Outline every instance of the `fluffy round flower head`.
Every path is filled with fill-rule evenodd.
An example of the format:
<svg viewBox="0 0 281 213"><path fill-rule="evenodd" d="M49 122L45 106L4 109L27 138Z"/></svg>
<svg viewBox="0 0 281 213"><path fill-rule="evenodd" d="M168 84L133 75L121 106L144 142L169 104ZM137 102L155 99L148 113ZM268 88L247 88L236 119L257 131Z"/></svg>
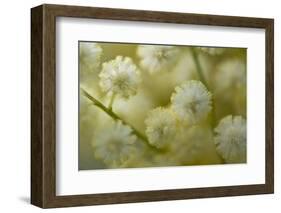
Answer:
<svg viewBox="0 0 281 213"><path fill-rule="evenodd" d="M175 117L170 109L165 109L161 107L159 107L149 112L148 117L145 121L146 126L146 134L148 137L149 143L158 148L161 148L166 147L176 134L176 121Z"/></svg>
<svg viewBox="0 0 281 213"><path fill-rule="evenodd" d="M94 153L96 158L104 161L106 165L107 165L113 168L122 166L129 159L131 155L132 157L136 151L136 137L132 133L132 129L129 127L124 125L120 122L116 122L118 123L113 123L110 127L104 128L97 132L93 141L92 145L94 149Z"/></svg>
<svg viewBox="0 0 281 213"><path fill-rule="evenodd" d="M219 47L215 48L201 47L199 47L200 50L208 54L213 56L222 54L225 50L224 48L217 48Z"/></svg>
<svg viewBox="0 0 281 213"><path fill-rule="evenodd" d="M216 145L216 148L218 152L227 163L242 163L246 161L246 120L241 116L234 116L230 115L223 118L215 129L215 133L217 133L214 140Z"/></svg>
<svg viewBox="0 0 281 213"><path fill-rule="evenodd" d="M216 81L221 83L217 84L218 89L222 90L223 91L231 87L236 88L238 88L246 84L246 66L244 62L243 64L243 61L239 59L230 59L221 63L217 68L217 72L215 78Z"/></svg>
<svg viewBox="0 0 281 213"><path fill-rule="evenodd" d="M138 56L139 56L141 61L140 62L141 67L146 70L151 74L157 73L158 72L162 70L169 71L174 66L177 61L180 52L178 48L173 46L168 46L148 45L139 45L137 51Z"/></svg>
<svg viewBox="0 0 281 213"><path fill-rule="evenodd" d="M185 120L191 124L194 124L199 122L207 116L211 109L211 95L203 84L199 81L192 80L185 83L184 83L180 86L176 87L175 92L176 90L176 92L172 94L171 99L172 107L174 111L178 116L181 119Z"/></svg>
<svg viewBox="0 0 281 213"><path fill-rule="evenodd" d="M86 71L90 72L94 71L94 69L98 67L100 63L101 53L102 55L102 49L98 44L90 42L80 42L80 56L81 64L87 66L87 69L83 69L82 71Z"/></svg>
<svg viewBox="0 0 281 213"><path fill-rule="evenodd" d="M137 93L137 89L141 80L139 71L137 67L129 57L117 56L115 59L108 62L103 63L101 73L99 74L100 80L100 86L102 90L110 95L115 94L121 96L119 97L128 98Z"/></svg>

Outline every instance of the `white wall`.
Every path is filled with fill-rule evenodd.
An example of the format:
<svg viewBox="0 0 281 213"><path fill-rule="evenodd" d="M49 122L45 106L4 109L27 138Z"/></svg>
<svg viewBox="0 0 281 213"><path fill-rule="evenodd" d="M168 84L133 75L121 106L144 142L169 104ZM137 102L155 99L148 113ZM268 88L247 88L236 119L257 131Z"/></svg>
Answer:
<svg viewBox="0 0 281 213"><path fill-rule="evenodd" d="M0 163L1 167L0 184L0 206L1 212L10 212L13 210L19 210L22 212L39 212L41 210L28 204L29 200L30 146L30 57L30 8L38 5L44 2L37 0L21 1L10 0L1 2L0 13L1 32L0 33L0 69L1 75L0 79L1 105L0 116L1 134ZM256 1L234 0L233 1L225 0L147 0L136 1L130 0L106 0L86 1L62 0L60 1L48 1L48 3L80 5L144 9L151 10L160 10L184 12L261 17L266 17L275 18L275 80L276 84L275 89L275 101L276 109L280 109L281 105L281 97L279 93L281 90L280 62L281 52L280 46L281 28L281 18L280 7L277 0ZM70 212L80 211L83 212L130 212L134 211L189 212L234 212L257 211L277 212L277 208L280 206L281 190L280 180L281 174L280 166L281 158L281 154L279 142L281 141L280 127L281 116L280 111L275 110L275 151L275 180L275 195L264 195L190 200L132 204L128 204L104 206L71 208L66 210ZM66 209L54 209L49 212L64 212Z"/></svg>

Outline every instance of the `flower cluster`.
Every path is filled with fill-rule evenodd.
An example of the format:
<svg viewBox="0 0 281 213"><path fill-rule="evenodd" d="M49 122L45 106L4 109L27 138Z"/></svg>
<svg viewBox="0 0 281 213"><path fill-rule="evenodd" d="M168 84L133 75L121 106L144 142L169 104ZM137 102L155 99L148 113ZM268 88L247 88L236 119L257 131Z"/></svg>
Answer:
<svg viewBox="0 0 281 213"><path fill-rule="evenodd" d="M212 97L210 92L208 92L207 88L199 81L192 80L177 87L175 88L176 92L172 95L171 100L172 107L175 112L179 117L181 119L185 120L189 123L194 124L199 122L206 117L211 110L212 109L211 105L212 103L211 99Z"/></svg>
<svg viewBox="0 0 281 213"><path fill-rule="evenodd" d="M149 142L154 146L158 148L164 148L171 145L172 141L175 140L177 134L179 134L180 128L186 124L193 125L198 123L204 119L212 109L211 104L211 95L203 84L199 81L192 80L184 83L175 89L175 93L172 94L171 99L171 107L166 108L160 107L156 108L149 112L147 119L145 120L146 128L146 133L148 137Z"/></svg>
<svg viewBox="0 0 281 213"><path fill-rule="evenodd" d="M137 53L140 58L140 64L142 68L146 70L150 73L152 74L160 72L161 70L170 71L171 67L177 62L180 51L177 47L172 46L144 45L139 45L138 48Z"/></svg>
<svg viewBox="0 0 281 213"><path fill-rule="evenodd" d="M217 68L217 72L215 76L215 81L220 82L216 87L217 89L223 91L230 88L239 88L246 84L246 67L244 63L241 60L237 59L228 59L219 64Z"/></svg>
<svg viewBox="0 0 281 213"><path fill-rule="evenodd" d="M168 145L171 140L175 137L176 131L176 119L171 110L162 108L163 107L159 107L149 112L149 114L146 120L145 121L146 127L147 125L146 132L147 136L150 143L158 148L162 148Z"/></svg>
<svg viewBox="0 0 281 213"><path fill-rule="evenodd" d="M111 124L108 128L99 130L96 134L94 139L92 145L94 149L94 153L96 158L101 160L111 167L117 167L122 165L128 161L131 156L133 156L136 151L136 136L132 134L132 129L129 127L124 125L120 122L116 122Z"/></svg>
<svg viewBox="0 0 281 213"><path fill-rule="evenodd" d="M102 48L98 44L90 42L91 43L85 42L81 42L80 45L80 58L81 60L80 64L84 64L86 66L83 70L82 68L82 72L88 72L90 73L96 70L98 67L99 66L102 53Z"/></svg>
<svg viewBox="0 0 281 213"><path fill-rule="evenodd" d="M216 135L214 140L216 145L217 145L217 150L226 162L230 163L234 163L245 162L246 158L246 120L240 116L234 116L230 115L223 118L215 129Z"/></svg>
<svg viewBox="0 0 281 213"><path fill-rule="evenodd" d="M103 91L111 95L115 94L121 96L119 97L128 98L137 93L137 89L141 81L140 73L137 67L129 57L117 56L115 59L108 62L103 63L102 70L99 75L100 79L100 85Z"/></svg>

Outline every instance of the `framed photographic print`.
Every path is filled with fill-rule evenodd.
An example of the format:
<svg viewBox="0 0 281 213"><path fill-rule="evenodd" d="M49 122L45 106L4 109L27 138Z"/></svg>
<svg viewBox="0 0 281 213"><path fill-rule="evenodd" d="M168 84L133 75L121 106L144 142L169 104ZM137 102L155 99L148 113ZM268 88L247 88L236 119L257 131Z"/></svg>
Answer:
<svg viewBox="0 0 281 213"><path fill-rule="evenodd" d="M274 43L274 19L192 14L58 5L42 5L31 9L31 97L32 126L31 139L31 204L44 208L169 200L273 193L274 189Z"/></svg>

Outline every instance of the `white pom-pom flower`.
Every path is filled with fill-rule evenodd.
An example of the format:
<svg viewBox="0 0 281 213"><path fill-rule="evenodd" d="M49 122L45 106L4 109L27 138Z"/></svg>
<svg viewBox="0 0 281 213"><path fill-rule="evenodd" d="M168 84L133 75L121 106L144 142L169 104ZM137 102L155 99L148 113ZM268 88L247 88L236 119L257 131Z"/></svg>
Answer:
<svg viewBox="0 0 281 213"><path fill-rule="evenodd" d="M137 140L136 136L132 134L132 130L130 127L123 125L119 120L108 127L100 129L95 135L92 145L94 149L94 154L96 158L101 160L107 165L111 167L120 167L130 159L130 157L136 153L136 140Z"/></svg>
<svg viewBox="0 0 281 213"><path fill-rule="evenodd" d="M141 81L140 73L137 67L129 57L117 56L115 59L108 62L103 63L101 73L99 74L100 80L100 86L104 92L110 95L119 95L120 97L127 98L136 94L139 85Z"/></svg>
<svg viewBox="0 0 281 213"><path fill-rule="evenodd" d="M203 52L213 56L222 54L225 50L224 48L220 48L216 47L217 48L205 47L199 47L199 49Z"/></svg>
<svg viewBox="0 0 281 213"><path fill-rule="evenodd" d="M140 58L140 64L143 69L148 71L151 74L157 73L160 71L170 71L173 65L174 66L175 65L178 59L179 53L180 53L179 48L172 46L147 45L139 45L137 51L137 53Z"/></svg>
<svg viewBox="0 0 281 213"><path fill-rule="evenodd" d="M208 92L207 88L199 81L191 80L175 88L176 92L172 94L171 98L172 108L179 118L186 121L191 124L194 124L199 122L203 119L207 117L208 113L210 112L212 108L211 104L213 104L211 100L212 96L210 92Z"/></svg>
<svg viewBox="0 0 281 213"><path fill-rule="evenodd" d="M90 42L80 42L80 48L79 46L81 64L85 65L88 68L86 69L82 69L83 72L87 71L88 72L92 72L98 67L99 67L101 55L102 55L102 48L98 44Z"/></svg>
<svg viewBox="0 0 281 213"><path fill-rule="evenodd" d="M145 121L146 126L146 134L148 138L150 144L157 147L158 148L162 148L167 146L171 141L175 135L176 133L176 121L175 117L170 109L166 109L161 107L159 107L149 112L148 117Z"/></svg>
<svg viewBox="0 0 281 213"><path fill-rule="evenodd" d="M216 148L218 152L227 163L241 163L246 161L246 120L241 116L234 116L230 115L223 118L215 129L215 133L217 134L214 139L216 146Z"/></svg>
<svg viewBox="0 0 281 213"><path fill-rule="evenodd" d="M218 65L216 74L215 79L215 80L220 83L216 85L216 89L224 92L225 89L234 88L239 88L244 85L246 85L246 66L244 62L242 60L238 59L229 59L225 61L224 61Z"/></svg>

